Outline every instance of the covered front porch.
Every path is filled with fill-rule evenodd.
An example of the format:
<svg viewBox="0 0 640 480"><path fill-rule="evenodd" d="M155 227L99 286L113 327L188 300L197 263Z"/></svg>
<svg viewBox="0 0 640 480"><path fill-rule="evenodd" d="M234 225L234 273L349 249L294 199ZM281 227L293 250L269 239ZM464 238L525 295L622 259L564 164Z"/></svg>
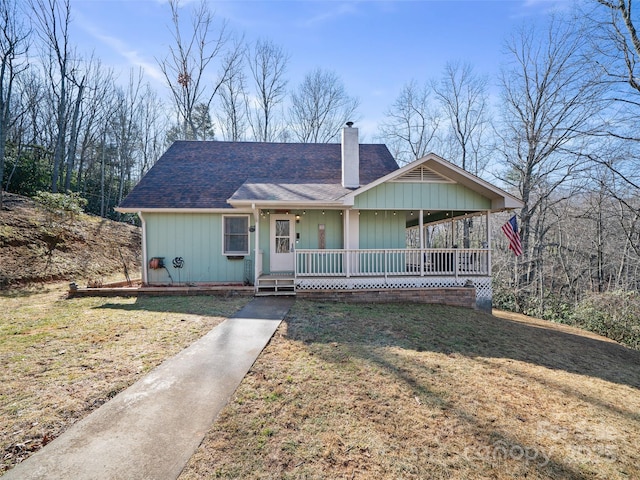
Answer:
<svg viewBox="0 0 640 480"><path fill-rule="evenodd" d="M424 157L360 187L333 186L320 183L268 183L256 181L247 183L231 201L234 206L251 207L256 226L255 279L256 293L292 293L319 291L329 292L371 290L385 291L388 296L410 289L457 289L472 286L479 308L491 308L491 214L520 207L521 202L507 193L433 154Z"/></svg>
<svg viewBox="0 0 640 480"><path fill-rule="evenodd" d="M430 289L475 288L477 305L481 307L491 304L491 258L490 211L468 212L451 211L401 210L356 211L352 210L283 211L260 211L258 226L268 231L271 238L270 250L259 249L256 256L256 294L294 294L303 292L377 290L397 291L411 289ZM273 255L290 255L290 268L278 271L271 269ZM358 248L376 244L390 245L395 248ZM311 239L309 223L318 230L317 236ZM327 248L327 243L340 245L346 248ZM340 227L339 231L330 231L328 225Z"/></svg>

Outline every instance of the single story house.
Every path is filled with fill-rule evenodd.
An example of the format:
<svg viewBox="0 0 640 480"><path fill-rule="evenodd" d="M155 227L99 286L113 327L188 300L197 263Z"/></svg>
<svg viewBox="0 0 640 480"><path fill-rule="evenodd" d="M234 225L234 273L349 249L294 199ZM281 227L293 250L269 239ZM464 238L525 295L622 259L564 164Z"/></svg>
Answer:
<svg viewBox="0 0 640 480"><path fill-rule="evenodd" d="M489 224L492 213L522 207L522 201L432 153L400 168L384 144L359 144L358 131L350 122L342 131L342 141L338 144L316 144L198 141L176 141L116 209L120 212L137 214L142 222L143 283L150 285L253 284L256 294L275 294L361 292L383 292L387 297L395 293L475 286L476 303L482 308L491 307L491 238Z"/></svg>

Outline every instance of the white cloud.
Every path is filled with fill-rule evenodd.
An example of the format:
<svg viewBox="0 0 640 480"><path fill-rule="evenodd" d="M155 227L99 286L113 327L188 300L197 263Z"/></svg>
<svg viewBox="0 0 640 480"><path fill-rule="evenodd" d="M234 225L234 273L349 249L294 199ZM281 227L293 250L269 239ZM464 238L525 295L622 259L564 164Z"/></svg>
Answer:
<svg viewBox="0 0 640 480"><path fill-rule="evenodd" d="M141 56L139 52L134 49L130 49L124 42L117 38L99 34L94 34L95 38L96 38L113 49L117 54L125 58L132 66L142 68L146 74L150 76L153 80L160 81L164 80L164 76L157 65L146 60Z"/></svg>
<svg viewBox="0 0 640 480"><path fill-rule="evenodd" d="M112 36L106 34L83 16L75 10L74 15L77 25L87 34L91 37L100 42L118 56L124 58L130 67L142 68L145 74L155 81L164 81L164 76L158 66L153 62L148 60L138 51L127 44L119 38ZM98 57L103 57L99 53Z"/></svg>
<svg viewBox="0 0 640 480"><path fill-rule="evenodd" d="M336 19L345 16L350 16L356 14L358 11L356 3L349 2L347 3L341 3L337 5L333 2L327 2L323 4L330 8L304 21L302 26L309 27Z"/></svg>
<svg viewBox="0 0 640 480"><path fill-rule="evenodd" d="M522 13L529 13L536 9L544 13L548 13L567 10L574 4L573 0L525 0L523 4L524 12Z"/></svg>

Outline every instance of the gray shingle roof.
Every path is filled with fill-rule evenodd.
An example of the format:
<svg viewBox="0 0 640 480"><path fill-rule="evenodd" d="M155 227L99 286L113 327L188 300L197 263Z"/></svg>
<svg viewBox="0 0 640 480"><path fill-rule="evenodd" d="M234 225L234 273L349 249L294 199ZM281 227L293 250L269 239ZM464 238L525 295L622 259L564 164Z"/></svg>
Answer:
<svg viewBox="0 0 640 480"><path fill-rule="evenodd" d="M256 198L298 201L337 199L348 191L341 186L341 144L305 144L287 143L178 141L173 144L141 180L120 205L121 208L143 209L166 208L231 208L227 201L235 195L235 199L250 199L253 194ZM384 144L360 144L360 184L365 185L397 169L397 164Z"/></svg>
<svg viewBox="0 0 640 480"><path fill-rule="evenodd" d="M250 179L241 186L234 194L231 198L231 201L282 201L301 202L320 201L330 202L336 200L342 197L352 191L339 184L334 184L303 182L297 182L286 181L283 183L278 183L268 180L262 180Z"/></svg>

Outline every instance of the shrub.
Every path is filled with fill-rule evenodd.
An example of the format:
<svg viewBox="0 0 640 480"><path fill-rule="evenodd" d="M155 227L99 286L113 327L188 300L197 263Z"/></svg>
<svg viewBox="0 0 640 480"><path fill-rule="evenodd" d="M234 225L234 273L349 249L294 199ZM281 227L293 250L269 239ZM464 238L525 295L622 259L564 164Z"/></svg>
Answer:
<svg viewBox="0 0 640 480"><path fill-rule="evenodd" d="M517 312L517 300L516 295L513 289L504 288L500 285L494 283L493 288L493 299L492 297L493 308L508 311Z"/></svg>
<svg viewBox="0 0 640 480"><path fill-rule="evenodd" d="M87 200L81 197L79 193L54 193L39 191L33 198L44 207L48 214L50 223L54 219L67 218L73 220L77 214L83 213L84 209L87 204Z"/></svg>
<svg viewBox="0 0 640 480"><path fill-rule="evenodd" d="M530 314L546 320L562 323L566 323L572 316L574 308L574 304L569 302L560 295L547 291L545 294L543 311L537 303L535 306L535 313Z"/></svg>
<svg viewBox="0 0 640 480"><path fill-rule="evenodd" d="M640 295L636 292L613 291L605 293L591 295L580 302L575 309L570 321L575 325L602 335L617 341L635 349L640 349Z"/></svg>

